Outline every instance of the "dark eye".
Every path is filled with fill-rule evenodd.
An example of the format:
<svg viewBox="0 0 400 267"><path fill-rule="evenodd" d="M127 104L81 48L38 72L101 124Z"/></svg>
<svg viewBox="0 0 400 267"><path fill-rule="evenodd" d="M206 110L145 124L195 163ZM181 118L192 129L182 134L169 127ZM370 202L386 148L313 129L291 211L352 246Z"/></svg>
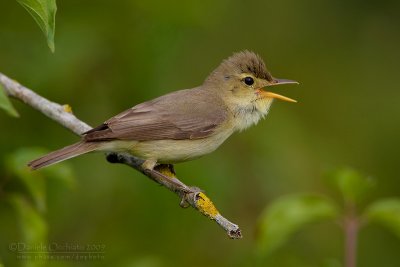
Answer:
<svg viewBox="0 0 400 267"><path fill-rule="evenodd" d="M249 86L253 85L254 83L254 79L251 77L245 77L244 79L244 83Z"/></svg>

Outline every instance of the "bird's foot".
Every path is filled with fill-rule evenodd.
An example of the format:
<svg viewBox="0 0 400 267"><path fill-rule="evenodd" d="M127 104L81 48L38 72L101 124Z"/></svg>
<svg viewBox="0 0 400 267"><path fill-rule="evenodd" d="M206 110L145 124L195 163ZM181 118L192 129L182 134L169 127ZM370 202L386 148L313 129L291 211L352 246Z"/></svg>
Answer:
<svg viewBox="0 0 400 267"><path fill-rule="evenodd" d="M191 203L195 203L199 196L199 193L205 192L203 190L197 187L193 186L186 186L183 191L182 189L180 206L184 208L190 207Z"/></svg>

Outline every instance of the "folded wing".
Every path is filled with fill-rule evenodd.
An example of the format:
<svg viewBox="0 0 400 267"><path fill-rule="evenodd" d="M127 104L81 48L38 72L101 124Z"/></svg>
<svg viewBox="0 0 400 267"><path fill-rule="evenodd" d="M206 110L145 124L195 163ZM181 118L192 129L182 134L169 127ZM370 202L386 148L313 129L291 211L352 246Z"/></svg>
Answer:
<svg viewBox="0 0 400 267"><path fill-rule="evenodd" d="M225 121L228 113L225 107L218 97L208 93L203 92L201 88L194 88L175 92L138 105L121 113L107 121L101 125L85 133L84 138L85 141L123 140L134 140L141 141L171 139L175 140L204 138L213 134L216 128Z"/></svg>

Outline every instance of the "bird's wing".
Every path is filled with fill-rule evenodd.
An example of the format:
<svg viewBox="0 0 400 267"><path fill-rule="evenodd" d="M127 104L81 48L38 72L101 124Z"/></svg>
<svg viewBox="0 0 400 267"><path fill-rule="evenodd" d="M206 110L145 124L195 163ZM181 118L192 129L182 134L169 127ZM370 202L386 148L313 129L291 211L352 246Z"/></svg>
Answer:
<svg viewBox="0 0 400 267"><path fill-rule="evenodd" d="M141 141L171 139L175 140L204 138L212 134L217 126L224 122L227 116L227 111L219 98L201 91L201 88L194 88L175 92L138 105L123 112L84 134L84 140L88 141L119 140L134 140Z"/></svg>

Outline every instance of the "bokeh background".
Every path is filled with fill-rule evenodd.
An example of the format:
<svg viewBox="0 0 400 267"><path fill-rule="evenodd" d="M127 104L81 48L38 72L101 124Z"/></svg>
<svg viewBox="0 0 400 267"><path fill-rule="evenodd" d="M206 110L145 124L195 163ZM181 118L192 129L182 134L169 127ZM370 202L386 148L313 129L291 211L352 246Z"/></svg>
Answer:
<svg viewBox="0 0 400 267"><path fill-rule="evenodd" d="M94 126L123 110L141 102L174 90L197 86L225 58L234 52L246 49L255 51L263 57L274 77L299 80L300 86L283 86L276 88L278 92L298 100L297 104L275 102L267 119L247 131L233 136L215 152L198 160L176 165L177 174L185 183L203 188L224 215L240 225L244 235L243 240L230 240L218 226L191 209L180 209L178 197L125 166L109 165L100 154L87 155L69 161L66 165L73 169L73 184L46 179L46 210L43 214L47 227L47 242L106 245L105 259L97 261L47 261L45 266L284 266L339 266L343 255L343 233L335 223L321 223L303 229L270 256L255 260L258 221L265 207L276 198L289 193L314 192L341 199L326 183L325 172L340 166L350 166L375 178L376 188L370 199L400 195L399 176L400 90L399 86L400 38L400 1L392 1L275 0L267 1L84 1L70 0L57 2L55 53L50 52L39 28L26 11L15 1L0 1L0 71L53 101L70 104L76 116ZM39 147L52 150L76 141L77 137L29 107L12 101L22 117L15 119L0 111L1 136L0 141L0 181L8 180L7 160L22 148ZM400 266L400 239L385 229L371 224L360 232L358 255L359 266ZM0 260L7 266L20 266L32 264L19 260L8 249L8 244L21 238L18 220L10 205L3 202L0 206Z"/></svg>

